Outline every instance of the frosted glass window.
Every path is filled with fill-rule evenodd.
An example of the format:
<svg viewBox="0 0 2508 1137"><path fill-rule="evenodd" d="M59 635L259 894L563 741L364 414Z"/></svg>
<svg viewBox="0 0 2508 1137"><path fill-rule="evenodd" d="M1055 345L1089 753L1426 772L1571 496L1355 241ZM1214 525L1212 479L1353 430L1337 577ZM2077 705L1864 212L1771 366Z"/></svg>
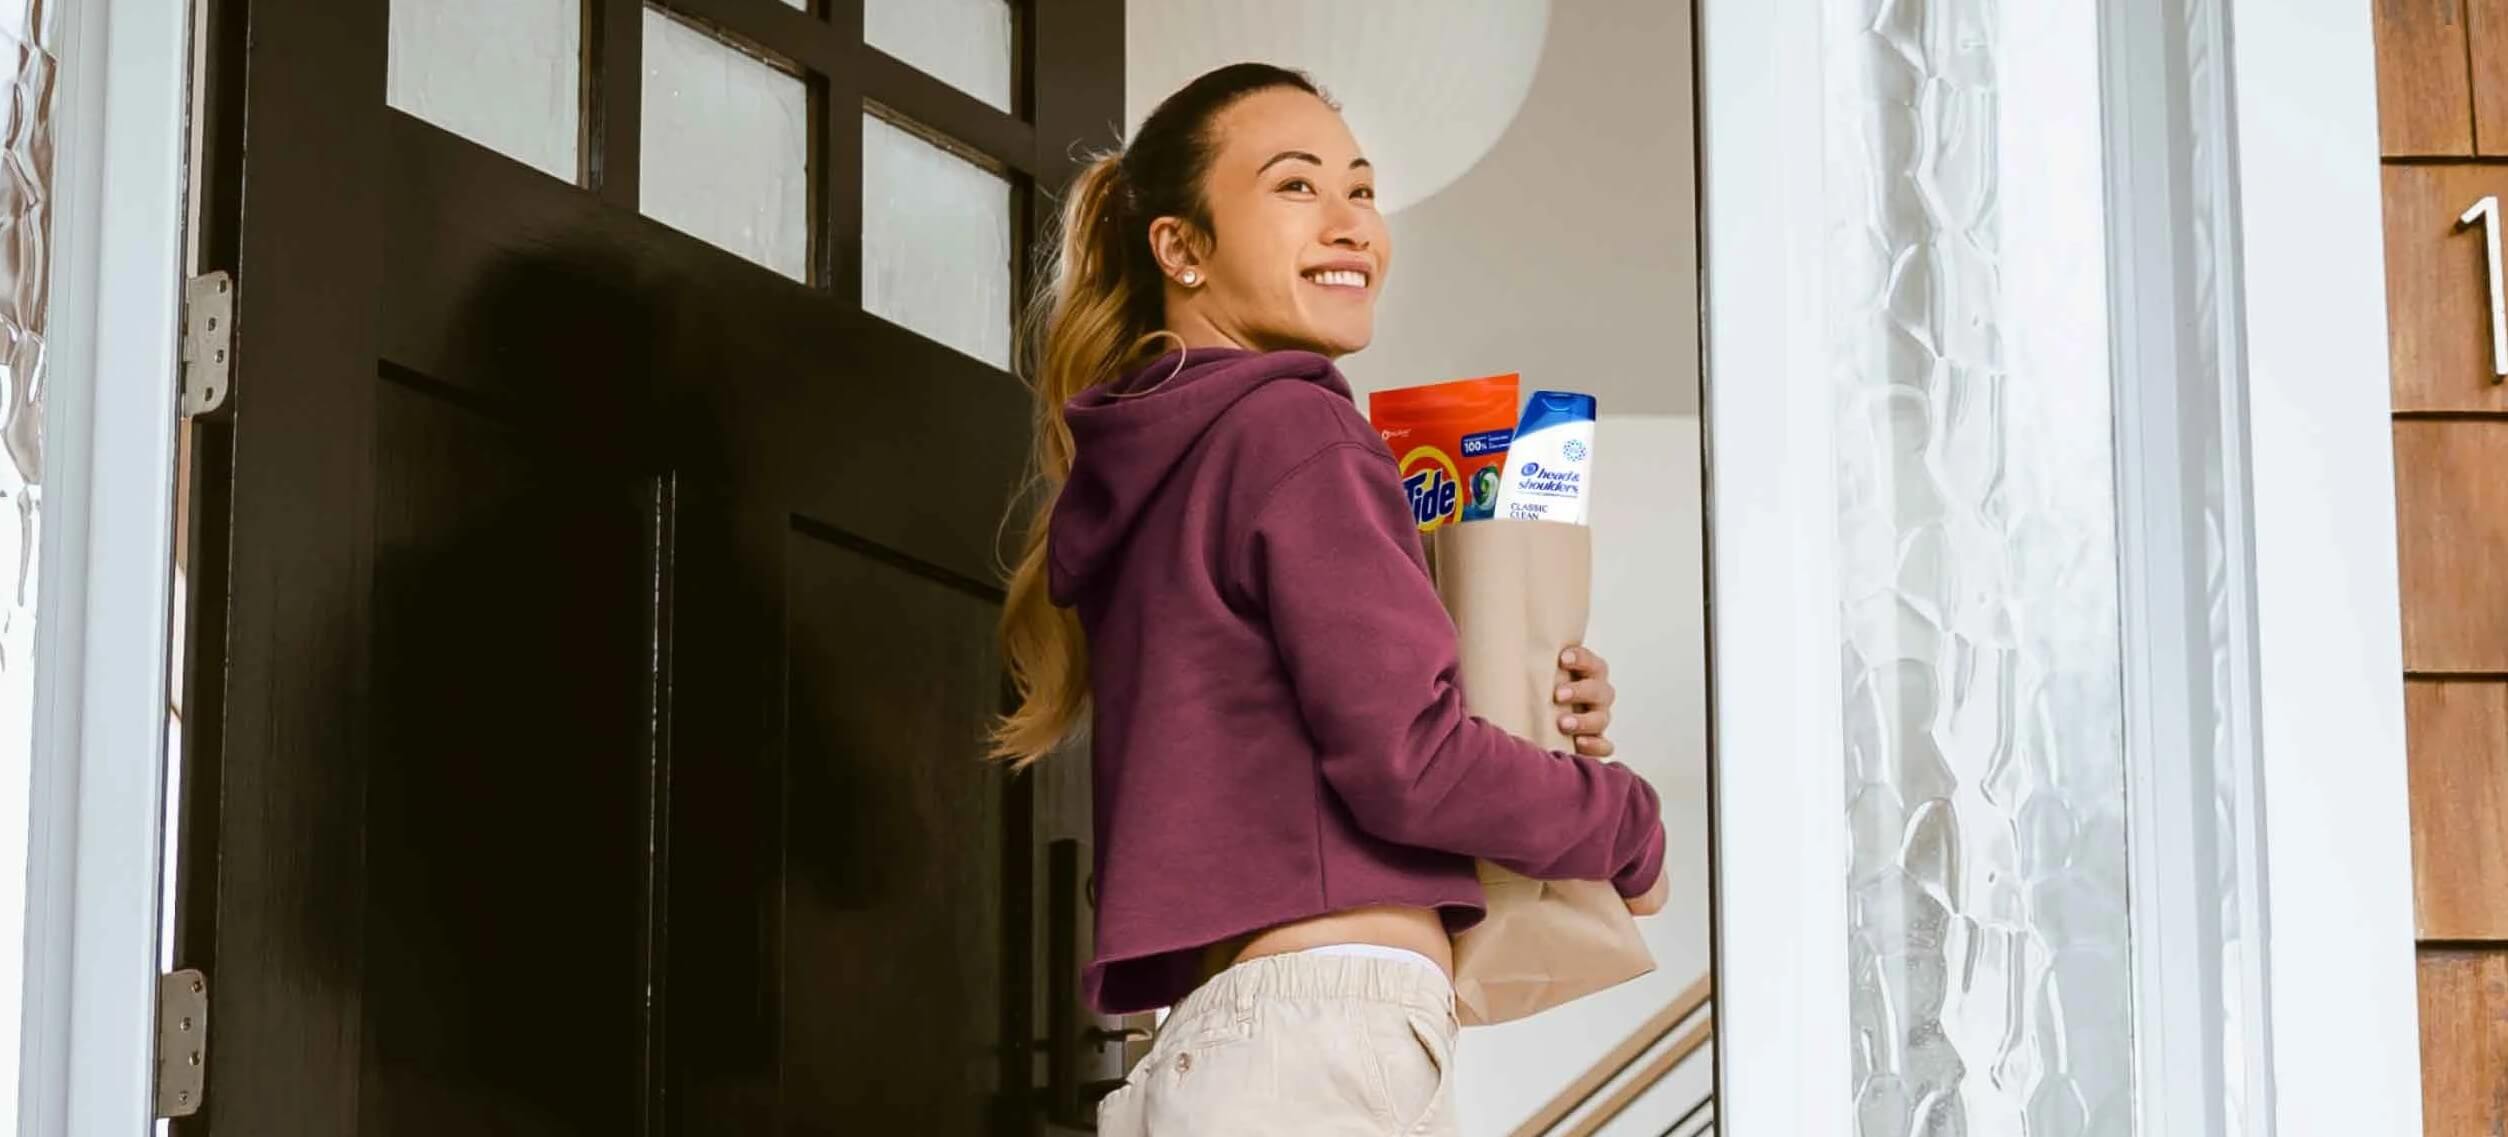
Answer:
<svg viewBox="0 0 2508 1137"><path fill-rule="evenodd" d="M2085 1137L2133 1134L2133 1007L2123 702L2096 5L1826 1L1828 226L1844 266L1829 325L1836 405L1849 846L1850 1019L1857 1133Z"/></svg>
<svg viewBox="0 0 2508 1137"><path fill-rule="evenodd" d="M863 303L867 311L1005 370L1010 361L1012 265L1010 182L882 119L864 116Z"/></svg>
<svg viewBox="0 0 2508 1137"><path fill-rule="evenodd" d="M649 8L645 12L640 205L646 215L796 280L806 280L809 244L808 93L803 81L705 32Z"/></svg>
<svg viewBox="0 0 2508 1137"><path fill-rule="evenodd" d="M581 0L391 0L387 68L387 104L569 182L577 181L580 112Z"/></svg>
<svg viewBox="0 0 2508 1137"><path fill-rule="evenodd" d="M864 31L866 43L991 105L1006 111L1012 110L1013 14L1008 0L867 0L864 10Z"/></svg>
<svg viewBox="0 0 2508 1137"><path fill-rule="evenodd" d="M38 0L0 0L0 34L20 45L50 52L58 49L57 38L61 10L67 6L59 2L43 3Z"/></svg>
<svg viewBox="0 0 2508 1137"><path fill-rule="evenodd" d="M18 1034L24 984L32 749L39 580L44 534L44 445L50 254L49 207L54 169L56 58L36 42L15 37L16 28L0 29L0 60L7 68L8 97L0 102L0 1021L13 1025L0 1033L0 1117L16 1118L21 1069Z"/></svg>

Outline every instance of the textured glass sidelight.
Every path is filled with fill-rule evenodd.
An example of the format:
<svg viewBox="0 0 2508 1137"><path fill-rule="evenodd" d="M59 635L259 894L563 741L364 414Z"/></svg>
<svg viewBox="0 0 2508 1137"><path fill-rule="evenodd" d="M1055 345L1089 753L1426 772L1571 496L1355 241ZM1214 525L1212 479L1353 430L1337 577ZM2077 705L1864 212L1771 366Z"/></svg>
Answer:
<svg viewBox="0 0 2508 1137"><path fill-rule="evenodd" d="M697 28L649 8L644 13L644 64L640 204L645 215L799 281L807 279L809 242L809 98L803 81Z"/></svg>
<svg viewBox="0 0 2508 1137"><path fill-rule="evenodd" d="M864 180L862 297L865 310L1005 370L1010 363L1012 304L1011 186L1007 180L885 120L867 115L863 119Z"/></svg>
<svg viewBox="0 0 2508 1137"><path fill-rule="evenodd" d="M866 43L1005 112L1012 109L1014 22L1009 0L866 0L863 14Z"/></svg>
<svg viewBox="0 0 2508 1137"><path fill-rule="evenodd" d="M578 177L581 0L390 0L386 103L571 183Z"/></svg>
<svg viewBox="0 0 2508 1137"><path fill-rule="evenodd" d="M45 341L49 311L50 197L54 168L54 120L57 68L53 38L59 4L0 2L0 58L8 65L9 96L0 109L0 1022L19 1023L22 991L35 682L34 672L44 468ZM17 1116L18 1031L0 1032L0 1118Z"/></svg>
<svg viewBox="0 0 2508 1137"><path fill-rule="evenodd" d="M2133 1025L2121 662L2096 8L2062 0L1824 0L1826 224L1838 271L1827 318L1836 402L1849 892L1850 1005L1857 1134L2072 1137L2133 1133Z"/></svg>
<svg viewBox="0 0 2508 1137"><path fill-rule="evenodd" d="M48 53L54 46L51 39L55 11L62 6L56 1L48 3L43 0L0 0L0 37L4 37L13 45L36 45Z"/></svg>

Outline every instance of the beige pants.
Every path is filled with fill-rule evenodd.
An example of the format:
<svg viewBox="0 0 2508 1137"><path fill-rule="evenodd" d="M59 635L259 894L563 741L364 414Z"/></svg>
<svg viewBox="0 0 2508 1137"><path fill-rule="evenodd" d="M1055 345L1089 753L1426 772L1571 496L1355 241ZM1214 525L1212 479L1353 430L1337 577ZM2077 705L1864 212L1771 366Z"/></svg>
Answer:
<svg viewBox="0 0 2508 1137"><path fill-rule="evenodd" d="M1218 975L1179 1004L1165 1021L1149 1053L1100 1108L1101 1137L1410 1137L1456 1137L1449 1082L1457 1027L1451 989L1441 974L1415 963L1362 957L1289 955L1250 960Z"/></svg>

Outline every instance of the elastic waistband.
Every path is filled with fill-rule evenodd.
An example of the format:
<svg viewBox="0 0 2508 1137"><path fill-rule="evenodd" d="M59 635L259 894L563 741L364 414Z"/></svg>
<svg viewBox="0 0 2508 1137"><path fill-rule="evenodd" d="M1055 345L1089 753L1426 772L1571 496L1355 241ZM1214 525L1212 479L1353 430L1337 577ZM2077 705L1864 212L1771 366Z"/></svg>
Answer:
<svg viewBox="0 0 2508 1137"><path fill-rule="evenodd" d="M1301 949L1296 953L1309 957L1356 957L1403 961L1433 971L1438 971L1438 965L1426 955L1409 949L1365 943L1344 943Z"/></svg>
<svg viewBox="0 0 2508 1137"><path fill-rule="evenodd" d="M1454 997L1450 982L1442 972L1412 960L1376 958L1366 956L1289 953L1262 957L1233 965L1195 990L1174 1008L1170 1018L1186 1019L1217 1011L1245 1012L1260 1002L1279 1000L1344 1000L1386 1003L1451 1016Z"/></svg>

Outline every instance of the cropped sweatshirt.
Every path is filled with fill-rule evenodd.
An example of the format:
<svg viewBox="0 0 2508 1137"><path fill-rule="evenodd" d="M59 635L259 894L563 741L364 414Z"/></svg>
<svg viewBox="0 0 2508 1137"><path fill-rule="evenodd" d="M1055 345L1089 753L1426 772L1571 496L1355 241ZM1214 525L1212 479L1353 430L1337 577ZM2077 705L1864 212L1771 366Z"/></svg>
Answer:
<svg viewBox="0 0 2508 1137"><path fill-rule="evenodd" d="M1105 1014L1172 1005L1196 984L1202 948L1245 933L1358 906L1397 905L1438 910L1449 932L1467 929L1484 914L1474 861L1482 858L1532 878L1609 880L1623 896L1642 895L1661 871L1664 841L1655 791L1624 766L1548 751L1470 715L1459 683L1457 631L1438 600L1389 450L1354 407L1346 382L1320 354L1198 350L1166 356L1079 396L1063 412L1076 442L1075 465L1054 506L1049 529L1049 591L1056 603L1076 609L1087 640L1093 696L1095 944L1084 993Z"/></svg>

